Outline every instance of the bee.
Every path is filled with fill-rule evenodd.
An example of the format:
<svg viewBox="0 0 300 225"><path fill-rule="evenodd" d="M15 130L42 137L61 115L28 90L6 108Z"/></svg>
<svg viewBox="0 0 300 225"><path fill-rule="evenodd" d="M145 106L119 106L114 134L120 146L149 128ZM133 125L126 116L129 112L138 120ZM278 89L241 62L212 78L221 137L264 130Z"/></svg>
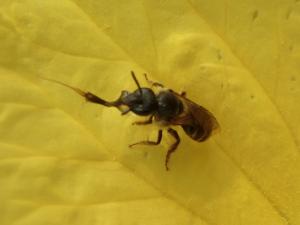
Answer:
<svg viewBox="0 0 300 225"><path fill-rule="evenodd" d="M137 86L136 90L132 92L125 90L121 91L120 97L114 101L107 101L90 92L87 92L58 81L46 78L41 78L49 81L54 82L69 88L85 98L89 102L102 105L108 107L115 107L121 111L122 115L132 112L137 115L147 117L147 119L143 121L137 121L132 124L139 125L145 125L153 123L155 121L167 128L167 132L174 138L174 142L170 145L165 158L165 167L168 172L169 168L169 163L171 155L175 152L180 142L180 138L176 130L170 127L173 126L181 126L184 132L192 139L198 142L202 142L208 139L215 130L219 128L219 124L213 114L203 107L187 98L185 92L178 93L170 89L165 88L161 83L150 81L145 73L144 75L146 80L149 84L151 88L145 87L141 87L133 71L131 71L132 78ZM136 142L128 146L133 147L137 145L159 145L162 139L163 129L159 128L158 132L157 141L151 141L148 140ZM160 88L157 93L154 92L153 87Z"/></svg>

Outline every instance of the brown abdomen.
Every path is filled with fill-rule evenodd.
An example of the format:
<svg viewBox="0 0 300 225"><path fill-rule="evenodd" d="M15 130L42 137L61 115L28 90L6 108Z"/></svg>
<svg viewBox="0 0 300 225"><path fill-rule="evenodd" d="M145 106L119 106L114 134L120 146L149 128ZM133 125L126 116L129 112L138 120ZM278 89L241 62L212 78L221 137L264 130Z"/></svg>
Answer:
<svg viewBox="0 0 300 225"><path fill-rule="evenodd" d="M201 142L206 140L210 135L212 131L211 129L205 129L205 127L198 125L182 125L182 127L186 134L196 141Z"/></svg>

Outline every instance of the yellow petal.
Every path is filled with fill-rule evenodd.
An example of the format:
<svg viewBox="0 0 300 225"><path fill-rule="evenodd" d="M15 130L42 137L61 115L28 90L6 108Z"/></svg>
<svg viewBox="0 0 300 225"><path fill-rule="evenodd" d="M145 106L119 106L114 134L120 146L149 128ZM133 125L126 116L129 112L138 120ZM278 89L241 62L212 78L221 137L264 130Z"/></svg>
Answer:
<svg viewBox="0 0 300 225"><path fill-rule="evenodd" d="M294 225L300 224L300 166L299 153L300 133L299 50L300 43L299 22L300 5L298 1L227 1L223 0L133 1L107 1L97 0L51 1L25 0L21 1L1 1L0 9L0 224L36 225L41 224L112 224L179 225L198 224L213 225L251 224ZM137 88L130 76L131 69L135 71L142 86L146 85L143 73L177 91L186 91L189 98L213 112L221 126L221 131L203 144L192 140L177 126L181 139L180 148L172 155L169 172L165 171L164 162L167 149L173 140L165 131L162 145L154 147L142 146L131 149L127 145L140 140L156 138L157 126L131 126L132 122L141 118L131 114L121 116L117 110L85 102L81 96L65 87L43 80L38 77L54 79L93 93L105 99L112 100L119 96L122 89L131 91Z"/></svg>

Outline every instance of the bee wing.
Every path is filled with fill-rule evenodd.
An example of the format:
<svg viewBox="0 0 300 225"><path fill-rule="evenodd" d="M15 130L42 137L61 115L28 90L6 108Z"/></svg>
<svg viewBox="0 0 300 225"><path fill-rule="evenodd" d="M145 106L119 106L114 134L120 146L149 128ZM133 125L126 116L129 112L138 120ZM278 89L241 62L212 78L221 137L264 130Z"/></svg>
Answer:
<svg viewBox="0 0 300 225"><path fill-rule="evenodd" d="M193 116L197 121L200 125L203 124L208 124L211 126L212 130L219 128L219 124L213 114L205 108L193 102L188 99L185 100L186 103L189 107L189 109Z"/></svg>
<svg viewBox="0 0 300 225"><path fill-rule="evenodd" d="M187 134L193 139L197 141L203 141L207 139L212 133L212 132L216 130L220 127L219 124L213 114L203 107L177 93L175 93L183 102L185 104L187 112L182 116L176 119L173 124L181 125L183 128L186 134Z"/></svg>

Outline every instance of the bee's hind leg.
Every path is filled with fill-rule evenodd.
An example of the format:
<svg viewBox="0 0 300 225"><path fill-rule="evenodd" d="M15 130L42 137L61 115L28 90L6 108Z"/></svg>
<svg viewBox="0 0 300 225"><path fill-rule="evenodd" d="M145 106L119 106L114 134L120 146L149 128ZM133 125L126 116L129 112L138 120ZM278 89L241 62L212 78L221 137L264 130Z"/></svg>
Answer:
<svg viewBox="0 0 300 225"><path fill-rule="evenodd" d="M175 138L175 142L171 145L167 153L165 160L165 165L167 172L169 169L168 165L170 158L171 154L175 152L180 142L180 138L176 130L175 130L171 128L169 128L168 131L169 134Z"/></svg>
<svg viewBox="0 0 300 225"><path fill-rule="evenodd" d="M162 137L162 132L161 128L158 132L158 136L156 141L152 141L146 140L147 141L142 141L129 145L129 147L132 147L136 145L159 145L161 143Z"/></svg>

